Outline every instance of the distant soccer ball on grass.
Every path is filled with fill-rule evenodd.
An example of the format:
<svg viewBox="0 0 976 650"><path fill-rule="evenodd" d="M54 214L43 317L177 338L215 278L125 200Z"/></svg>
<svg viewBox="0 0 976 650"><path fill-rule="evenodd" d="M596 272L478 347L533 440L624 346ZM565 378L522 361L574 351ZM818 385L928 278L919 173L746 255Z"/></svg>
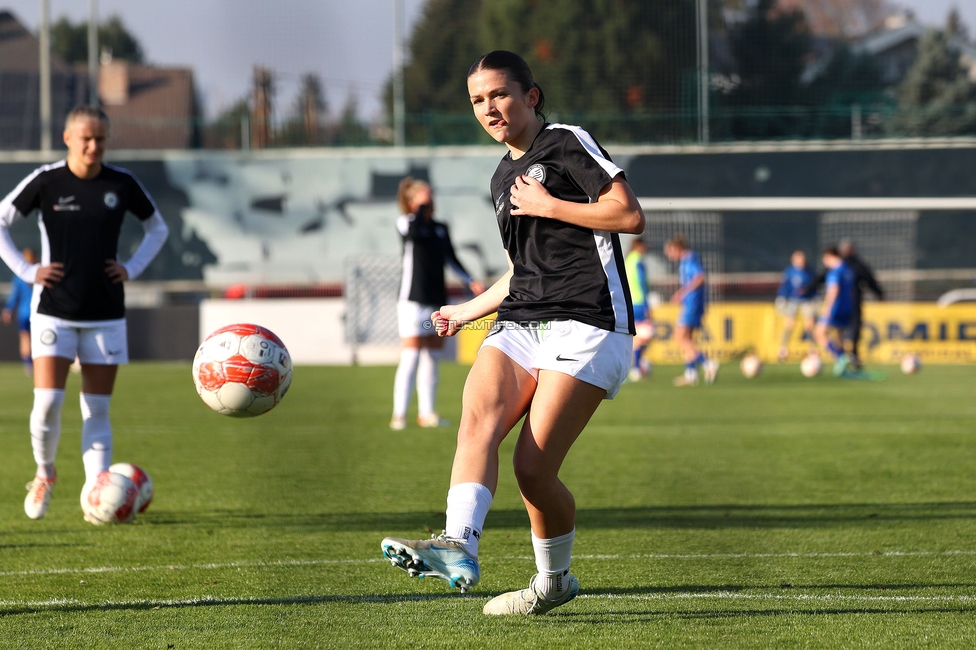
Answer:
<svg viewBox="0 0 976 650"><path fill-rule="evenodd" d="M751 353L743 357L740 363L740 369L743 375L748 378L753 378L759 375L761 372L763 364L759 356Z"/></svg>
<svg viewBox="0 0 976 650"><path fill-rule="evenodd" d="M138 490L138 496L135 505L135 509L137 513L142 513L149 507L154 495L154 487L151 479L147 473L140 467L127 463L116 463L109 466L109 471L118 474L125 476L131 480L136 486Z"/></svg>
<svg viewBox="0 0 976 650"><path fill-rule="evenodd" d="M267 328L252 324L234 324L219 329L206 338L197 350L192 367L193 379L198 393L203 401L216 412L234 417L251 417L263 414L275 407L286 394L292 380L292 364L289 353L281 340Z"/></svg>
<svg viewBox="0 0 976 650"><path fill-rule="evenodd" d="M81 497L82 508L86 515L86 519L95 524L128 523L135 517L137 511L136 504L140 491L133 481L124 475L108 471L103 471L98 475L94 484L89 488L84 488Z"/></svg>
<svg viewBox="0 0 976 650"><path fill-rule="evenodd" d="M907 353L902 358L900 364L901 369L904 374L914 374L920 371L921 367L921 362L919 356L914 353Z"/></svg>
<svg viewBox="0 0 976 650"><path fill-rule="evenodd" d="M801 362L800 369L802 374L806 377L811 378L816 376L821 372L822 364L820 357L816 353L807 355Z"/></svg>

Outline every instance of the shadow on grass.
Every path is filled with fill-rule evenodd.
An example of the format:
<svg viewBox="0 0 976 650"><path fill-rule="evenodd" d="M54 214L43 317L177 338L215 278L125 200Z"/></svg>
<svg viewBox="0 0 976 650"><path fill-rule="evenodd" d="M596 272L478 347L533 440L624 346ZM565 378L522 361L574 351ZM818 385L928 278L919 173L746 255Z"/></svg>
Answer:
<svg viewBox="0 0 976 650"><path fill-rule="evenodd" d="M651 528L708 529L747 528L793 528L868 525L884 522L957 520L976 519L976 502L959 502L768 505L715 504L711 505L580 509L577 514L577 527L590 529ZM246 527L261 526L286 529L317 530L334 532L390 531L440 532L444 522L444 512L424 511L415 512L335 513L257 513L241 510L212 510L192 512L155 512L144 518L143 523L156 526ZM485 527L498 528L524 528L529 524L525 510L491 510Z"/></svg>

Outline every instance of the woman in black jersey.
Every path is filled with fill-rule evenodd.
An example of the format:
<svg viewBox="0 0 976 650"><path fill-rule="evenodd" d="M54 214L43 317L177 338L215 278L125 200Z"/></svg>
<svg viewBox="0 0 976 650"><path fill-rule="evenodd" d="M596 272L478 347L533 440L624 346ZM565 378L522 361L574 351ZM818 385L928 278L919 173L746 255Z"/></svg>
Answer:
<svg viewBox="0 0 976 650"><path fill-rule="evenodd" d="M86 472L81 502L99 474L111 465L112 439L109 408L119 364L128 362L123 282L139 276L165 244L168 229L150 196L131 172L102 162L109 127L106 115L99 109L85 106L72 110L66 118L64 140L68 150L66 159L36 169L0 202L0 256L17 276L34 286L31 314L32 353L34 360L34 400L29 423L37 470L24 503L25 513L34 520L46 515L56 478L55 463L61 428L61 413L69 367L77 356L81 364L82 459ZM15 248L8 229L15 221L37 212L42 242L40 263L29 261ZM118 238L125 215L132 214L140 221L146 234L137 250L124 262L118 258ZM83 508L85 519L99 523Z"/></svg>
<svg viewBox="0 0 976 650"><path fill-rule="evenodd" d="M406 415L415 379L417 384L418 406L417 422L420 427L438 427L449 425L435 411L435 401L439 371L435 354L444 343L436 334L429 316L447 300L444 267L449 265L475 296L484 291L484 286L469 274L456 256L447 224L433 220L434 204L430 185L424 180L406 176L399 185L397 199L401 212L396 224L403 246L401 285L397 307L401 352L394 382L394 408L389 427L394 430L406 429Z"/></svg>
<svg viewBox="0 0 976 650"><path fill-rule="evenodd" d="M520 491L529 514L537 569L527 589L502 594L485 604L485 614L541 614L574 598L579 584L569 571L575 528L575 501L557 475L565 456L603 399L611 399L629 374L634 324L618 233L641 234L645 217L622 172L588 133L578 127L544 123L544 96L524 60L512 52L496 51L483 56L468 70L468 90L476 118L491 136L509 148L491 180L492 199L511 270L484 293L461 305L444 306L432 316L439 334L452 337L462 326L497 310L499 320L486 339L465 383L462 415L448 498L446 531L436 539L419 541L386 537L381 544L387 559L410 574L436 576L465 591L479 582L478 546L485 518L497 485L499 444L525 415L512 459Z"/></svg>

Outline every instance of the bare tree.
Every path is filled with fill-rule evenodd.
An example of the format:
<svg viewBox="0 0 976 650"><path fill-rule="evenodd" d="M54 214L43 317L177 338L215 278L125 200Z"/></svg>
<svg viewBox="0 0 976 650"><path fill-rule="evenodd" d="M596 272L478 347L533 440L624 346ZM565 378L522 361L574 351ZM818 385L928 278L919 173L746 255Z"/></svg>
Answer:
<svg viewBox="0 0 976 650"><path fill-rule="evenodd" d="M802 11L811 30L814 34L847 39L856 38L872 31L881 26L886 18L893 10L892 4L887 0L779 0L778 7L784 9L794 9Z"/></svg>

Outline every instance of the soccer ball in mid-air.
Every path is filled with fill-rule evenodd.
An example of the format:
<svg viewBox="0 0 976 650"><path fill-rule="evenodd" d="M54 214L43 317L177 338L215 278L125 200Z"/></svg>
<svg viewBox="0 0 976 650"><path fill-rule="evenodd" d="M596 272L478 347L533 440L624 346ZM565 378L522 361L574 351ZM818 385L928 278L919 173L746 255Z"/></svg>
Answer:
<svg viewBox="0 0 976 650"><path fill-rule="evenodd" d="M806 377L811 378L816 376L821 372L822 364L820 357L815 353L810 353L801 362L800 367L801 373Z"/></svg>
<svg viewBox="0 0 976 650"><path fill-rule="evenodd" d="M263 414L276 406L288 390L292 376L292 365L289 353L280 339L267 328L251 324L234 324L219 329L206 338L197 350L192 367L193 378L198 394L209 407L219 413L235 417L250 417Z"/></svg>
<svg viewBox="0 0 976 650"><path fill-rule="evenodd" d="M763 364L759 356L751 352L743 357L740 363L740 369L743 375L748 378L753 378L759 375L762 369Z"/></svg>
<svg viewBox="0 0 976 650"><path fill-rule="evenodd" d="M902 358L900 364L901 369L904 374L916 374L921 368L921 361L917 354L913 353L907 353Z"/></svg>
<svg viewBox="0 0 976 650"><path fill-rule="evenodd" d="M153 499L154 489L152 481L147 473L140 467L127 463L116 463L109 466L109 471L118 474L125 476L131 480L136 486L138 490L138 496L135 505L135 509L137 513L142 513L147 509Z"/></svg>
<svg viewBox="0 0 976 650"><path fill-rule="evenodd" d="M93 485L84 487L81 496L81 504L87 520L94 524L123 523L128 523L135 517L137 510L136 505L139 494L139 490L133 481L124 475L108 471L102 471L97 477Z"/></svg>

